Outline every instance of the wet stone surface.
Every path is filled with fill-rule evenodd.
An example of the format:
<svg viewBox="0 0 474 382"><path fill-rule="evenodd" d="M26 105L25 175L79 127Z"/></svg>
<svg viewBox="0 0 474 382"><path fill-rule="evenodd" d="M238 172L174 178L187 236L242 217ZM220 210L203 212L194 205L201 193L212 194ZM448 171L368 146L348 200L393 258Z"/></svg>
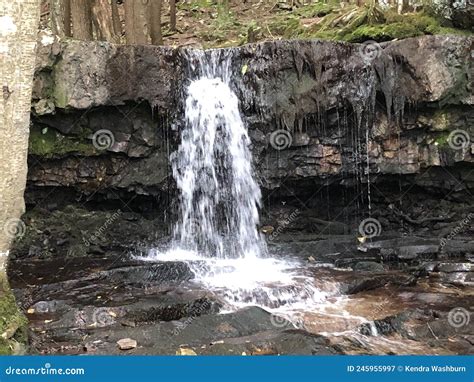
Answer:
<svg viewBox="0 0 474 382"><path fill-rule="evenodd" d="M474 305L472 243L461 238L450 242L449 252L431 249L440 239L425 237L383 238L360 244L354 236L321 237L309 234L286 241L283 234L279 241L270 243L269 249L275 258L295 260L297 271L326 296L319 302L297 307L290 312L285 309L286 299L268 302L265 298L249 300L248 306L229 307L222 291L209 290L195 278L191 264L179 261L159 262L143 262L135 256L144 253L130 242L109 236L92 252L89 246L84 255L68 255L67 246L79 246L82 239L71 237L67 245L51 241L45 243L46 235L43 231L15 247L9 266L9 277L19 304L29 320L30 353L47 354L341 354L470 354L474 352L474 322L472 316ZM49 230L54 231L60 228L48 220ZM410 256L406 256L407 248L417 248ZM262 306L252 306L252 301L260 301ZM426 251L418 251L421 247L430 249L428 257ZM119 340L127 340L124 346L117 345ZM36 253L30 250L32 246L41 249ZM384 254L389 248L391 256Z"/></svg>

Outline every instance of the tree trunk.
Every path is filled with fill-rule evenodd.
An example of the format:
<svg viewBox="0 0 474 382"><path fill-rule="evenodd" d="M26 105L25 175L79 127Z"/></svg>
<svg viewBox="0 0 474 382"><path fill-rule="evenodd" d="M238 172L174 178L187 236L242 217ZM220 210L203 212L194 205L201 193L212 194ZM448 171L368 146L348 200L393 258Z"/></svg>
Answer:
<svg viewBox="0 0 474 382"><path fill-rule="evenodd" d="M113 23L112 8L110 0L94 0L92 8L93 16L97 31L97 36L106 41L117 43L119 42L115 31Z"/></svg>
<svg viewBox="0 0 474 382"><path fill-rule="evenodd" d="M89 41L93 39L92 30L92 17L90 0L71 0L71 11L73 31L73 37L80 40L87 40Z"/></svg>
<svg viewBox="0 0 474 382"><path fill-rule="evenodd" d="M116 0L112 0L111 3L112 12L112 16L114 31L115 35L118 37L119 41L120 41L122 34L122 26L119 14Z"/></svg>
<svg viewBox="0 0 474 382"><path fill-rule="evenodd" d="M175 32L176 30L176 0L170 0L170 31Z"/></svg>
<svg viewBox="0 0 474 382"><path fill-rule="evenodd" d="M12 330L17 330L24 322L17 308L13 306L15 302L8 285L6 274L6 265L9 248L12 240L24 233L25 225L20 219L24 209L24 201L23 196L26 184L28 144L33 76L36 56L35 52L40 10L40 0L24 0L20 1L0 0L0 9L2 9L2 23L0 31L0 46L2 50L0 54L1 65L0 78L2 89L0 97L0 307L4 316L0 322L0 353L5 354L12 353L12 348L7 333Z"/></svg>
<svg viewBox="0 0 474 382"><path fill-rule="evenodd" d="M148 21L147 23L148 15L148 1L144 0L124 0L125 18L125 30L126 40L128 44L138 44L143 45L148 44Z"/></svg>
<svg viewBox="0 0 474 382"><path fill-rule="evenodd" d="M152 44L157 45L162 45L163 41L161 24L162 10L162 0L152 0L151 5L151 36Z"/></svg>
<svg viewBox="0 0 474 382"><path fill-rule="evenodd" d="M71 37L71 15L70 0L50 0L50 14L53 32L57 35L61 37Z"/></svg>

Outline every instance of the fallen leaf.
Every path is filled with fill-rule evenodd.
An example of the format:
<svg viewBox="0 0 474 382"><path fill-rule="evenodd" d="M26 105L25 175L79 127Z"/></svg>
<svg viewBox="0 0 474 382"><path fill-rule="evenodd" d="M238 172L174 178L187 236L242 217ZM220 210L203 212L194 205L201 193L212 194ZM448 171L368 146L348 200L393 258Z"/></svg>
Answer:
<svg viewBox="0 0 474 382"><path fill-rule="evenodd" d="M120 350L129 350L133 349L137 347L137 341L129 338L125 338L118 341L117 340L117 344Z"/></svg>
<svg viewBox="0 0 474 382"><path fill-rule="evenodd" d="M35 309L33 308L31 308L27 310L27 313L30 314L34 314L35 313Z"/></svg>
<svg viewBox="0 0 474 382"><path fill-rule="evenodd" d="M176 355L189 356L193 356L198 355L192 349L188 348L180 348L176 353Z"/></svg>

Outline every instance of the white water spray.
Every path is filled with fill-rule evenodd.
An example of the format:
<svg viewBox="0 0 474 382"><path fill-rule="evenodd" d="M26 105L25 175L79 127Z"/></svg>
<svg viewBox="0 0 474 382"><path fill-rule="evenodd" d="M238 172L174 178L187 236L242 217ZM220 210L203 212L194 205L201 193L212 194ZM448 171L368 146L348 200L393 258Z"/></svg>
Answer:
<svg viewBox="0 0 474 382"><path fill-rule="evenodd" d="M258 230L261 193L253 174L249 135L239 112L239 100L229 84L231 76L230 59L224 56L224 51L212 51L205 53L194 51L188 56L193 71L198 73L197 79L191 82L186 92L185 117L186 124L181 136L181 144L172 158L173 172L180 194L180 204L179 219L174 229L173 241L169 250L153 249L147 257L142 259L148 261L186 261L195 274L195 280L222 300L229 311L252 305L259 306L292 319L295 313L311 309L325 301L329 293L320 291L314 284L314 278L304 274L305 264L295 260L268 257L265 241L260 236Z"/></svg>
<svg viewBox="0 0 474 382"><path fill-rule="evenodd" d="M250 142L247 131L240 116L237 97L227 84L218 78L203 77L190 84L185 108L186 126L181 136L182 140L176 156L173 161L173 173L181 194L180 199L181 216L175 228L176 247L195 251L205 256L221 258L242 258L259 257L264 246L257 229L259 221L260 190L254 179L251 163Z"/></svg>

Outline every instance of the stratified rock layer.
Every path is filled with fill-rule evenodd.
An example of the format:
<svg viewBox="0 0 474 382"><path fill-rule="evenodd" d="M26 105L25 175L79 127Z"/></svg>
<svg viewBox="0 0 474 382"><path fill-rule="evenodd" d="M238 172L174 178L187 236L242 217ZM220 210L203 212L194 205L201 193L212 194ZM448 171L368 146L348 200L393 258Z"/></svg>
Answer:
<svg viewBox="0 0 474 382"><path fill-rule="evenodd" d="M460 36L426 36L381 44L353 44L323 41L278 41L221 50L213 53L223 59L231 55L233 75L232 82L241 102L241 109L252 138L256 172L264 191L278 189L279 196L300 195L308 191L308 184L338 184L350 186L383 180L389 177L405 175L408 182L423 187L448 190L456 186L457 190L472 188L472 180L468 177L473 158L471 139L474 127L471 56L474 39ZM116 46L101 42L68 41L41 48L36 74L34 97L34 119L30 149L29 191L33 202L42 188L72 187L79 195L95 195L95 199L115 199L143 195L164 202L173 185L169 169L169 157L176 148L183 123L183 100L189 75L192 71L192 52L151 46ZM113 135L113 145L102 151L92 144L94 133L108 129ZM282 130L284 134L283 149L276 149L271 140L277 140ZM449 177L442 168L449 169Z"/></svg>

